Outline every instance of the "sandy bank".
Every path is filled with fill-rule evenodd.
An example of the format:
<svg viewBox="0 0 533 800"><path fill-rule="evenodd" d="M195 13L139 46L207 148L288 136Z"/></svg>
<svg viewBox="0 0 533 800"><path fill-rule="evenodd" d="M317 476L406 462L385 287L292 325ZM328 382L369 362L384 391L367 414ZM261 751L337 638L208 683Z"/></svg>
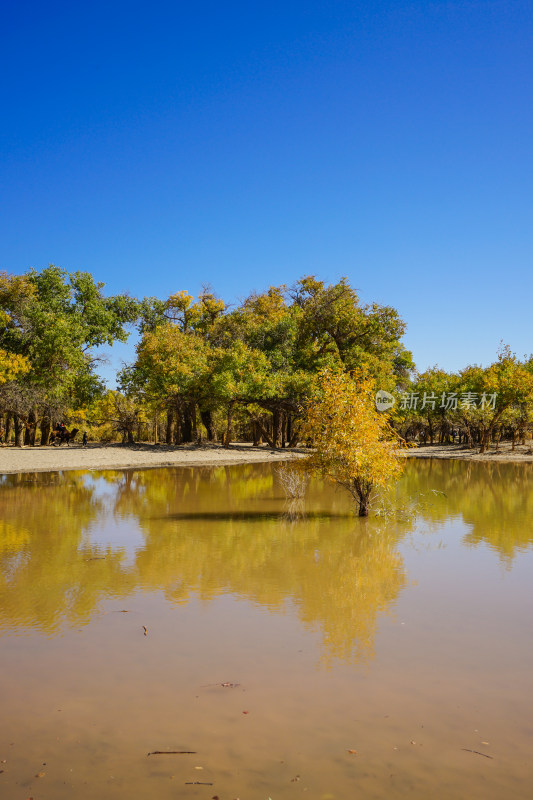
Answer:
<svg viewBox="0 0 533 800"><path fill-rule="evenodd" d="M274 451L266 447L254 447L250 444L232 444L228 450L219 445L188 445L174 446L143 444L130 446L90 444L86 449L77 444L58 447L0 447L0 473L36 472L45 471L151 468L170 466L206 466L286 460L304 455L307 451L299 450L283 450ZM416 447L406 452L409 457L423 458L456 459L474 461L533 463L533 444L518 446L512 452L510 443L503 443L498 452L493 448L481 456L477 449L467 449L457 445L437 445Z"/></svg>
<svg viewBox="0 0 533 800"><path fill-rule="evenodd" d="M254 447L250 444L235 444L226 449L219 445L190 445L174 446L143 444L130 446L89 444L86 449L76 443L68 447L64 445L60 447L0 447L0 474L7 473L72 470L144 468L172 466L198 466L221 465L285 460L300 455L293 450L284 450L274 451L265 447Z"/></svg>
<svg viewBox="0 0 533 800"><path fill-rule="evenodd" d="M479 448L470 449L459 445L424 445L410 449L406 453L409 457L424 458L451 459L473 461L533 463L533 441L524 446L518 444L513 452L511 442L500 443L498 451L492 445L485 454L479 454Z"/></svg>

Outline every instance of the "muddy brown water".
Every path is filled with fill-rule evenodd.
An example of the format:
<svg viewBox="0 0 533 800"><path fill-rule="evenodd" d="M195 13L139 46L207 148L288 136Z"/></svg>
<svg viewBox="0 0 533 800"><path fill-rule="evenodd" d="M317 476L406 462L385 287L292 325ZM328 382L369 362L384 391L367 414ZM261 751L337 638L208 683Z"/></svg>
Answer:
<svg viewBox="0 0 533 800"><path fill-rule="evenodd" d="M0 482L0 795L7 800L118 800L196 798L227 800L389 798L495 800L533 797L533 466L411 460L396 494L396 504L412 507L404 519L389 515L361 520L352 515L348 498L328 486L313 482L302 504L287 502L274 465L5 475Z"/></svg>

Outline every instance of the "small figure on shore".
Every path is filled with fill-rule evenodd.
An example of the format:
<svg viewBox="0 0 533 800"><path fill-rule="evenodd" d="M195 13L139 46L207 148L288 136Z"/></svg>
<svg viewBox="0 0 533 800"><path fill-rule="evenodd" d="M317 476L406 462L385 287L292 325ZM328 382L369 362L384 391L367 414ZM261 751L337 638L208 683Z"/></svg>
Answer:
<svg viewBox="0 0 533 800"><path fill-rule="evenodd" d="M88 438L87 431L84 431L83 433L82 440L82 444L84 448L86 447L88 442Z"/></svg>

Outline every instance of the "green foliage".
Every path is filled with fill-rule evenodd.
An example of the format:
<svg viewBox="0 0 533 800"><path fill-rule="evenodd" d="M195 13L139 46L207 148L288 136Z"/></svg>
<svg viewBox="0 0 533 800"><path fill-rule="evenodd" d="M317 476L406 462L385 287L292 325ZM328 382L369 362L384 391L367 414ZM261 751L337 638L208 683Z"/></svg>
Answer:
<svg viewBox="0 0 533 800"><path fill-rule="evenodd" d="M409 394L416 396L416 402L402 408L398 403L394 412L395 425L408 437L433 442L438 435L441 442L449 441L459 433L462 439L471 446L475 443L479 445L480 451L484 452L495 433L510 431L514 440L519 431L524 439L527 431L531 430L533 421L533 378L532 359L520 361L508 346L502 345L494 362L485 368L477 365L468 366L457 374L447 373L436 366L417 376L409 386Z"/></svg>
<svg viewBox="0 0 533 800"><path fill-rule="evenodd" d="M177 325L166 322L144 336L137 349L137 356L135 380L144 386L145 394L163 399L171 398L198 399L202 393L208 376L212 351L208 343L194 333L188 334L181 330Z"/></svg>
<svg viewBox="0 0 533 800"><path fill-rule="evenodd" d="M77 412L81 420L84 411L105 395L105 387L98 375L99 347L128 339L128 326L137 323L141 338L134 363L124 366L118 377L122 397L149 414L154 433L166 424L166 441L191 441L204 430L210 439L223 429L227 445L236 426L241 436L264 440L274 447L301 440L302 408L315 392L321 370L345 371L359 380L373 379L377 388L395 392L398 398L392 417L395 427L408 438L425 442L462 440L486 450L490 439L504 434L524 440L533 423L533 356L521 361L506 347L502 347L495 362L487 368L468 366L458 374L448 373L435 366L416 376L411 355L400 342L406 326L393 307L362 303L346 278L330 285L309 274L292 286L269 286L264 292L251 294L236 307L230 307L206 286L196 300L183 289L164 299L149 297L140 301L122 294L106 298L103 283L96 282L90 273L79 271L70 274L54 264L40 271L32 269L20 276L0 272L0 412L15 419L16 443L22 443L21 425L34 432L40 426L44 443L51 424ZM461 401L469 393L496 398L495 404L474 405ZM417 404L400 405L401 391L414 392ZM452 393L460 400L454 406L442 400ZM123 428L131 438L131 424ZM112 431L119 423L109 420Z"/></svg>
<svg viewBox="0 0 533 800"><path fill-rule="evenodd" d="M345 371L359 380L373 379L377 387L397 394L392 416L393 425L404 437L430 443L460 440L471 445L477 443L483 451L493 439L505 435L524 441L533 424L533 355L521 361L505 346L490 367L468 366L456 375L435 367L416 375L412 358L401 342L406 326L393 307L362 303L346 278L329 285L311 275L302 277L292 288L282 285L250 294L236 307L230 307L207 286L196 299L182 289L163 299L148 297L140 301L122 294L106 298L103 285L85 271L69 273L54 264L40 271L32 269L20 276L0 272L0 413L14 420L17 444L34 442L38 426L45 444L50 426L61 419L82 417L106 391L98 373L99 347L128 339L128 326L137 323L140 336L136 359L119 372L120 396L150 417L155 437L161 430L167 441L190 441L205 433L212 440L218 432L228 445L234 430L257 443L262 439L273 447L301 441L302 408L315 393L321 370ZM480 398L496 397L495 403L469 404L464 400L470 392ZM400 402L402 391L415 394L418 402L407 405ZM106 437L118 428L116 408L109 421ZM129 421L121 430L131 439L133 428ZM454 405L443 400L452 394L459 400ZM99 422L93 432L105 430Z"/></svg>
<svg viewBox="0 0 533 800"><path fill-rule="evenodd" d="M91 274L79 272L69 275L58 267L52 265L40 272L32 270L24 277L2 275L0 305L4 315L4 324L0 331L0 342L9 351L26 357L32 365L27 379L50 390L60 391L75 388L76 380L84 372L93 371L96 364L94 350L101 345L126 340L128 334L124 325L134 322L138 314L138 303L125 295L105 298L102 293L104 283L95 283Z"/></svg>
<svg viewBox="0 0 533 800"><path fill-rule="evenodd" d="M206 413L221 409L227 416L226 442L230 433L231 419L238 407L244 410L273 447L283 440L283 430L292 430L286 437L294 439L301 414L301 406L314 390L319 370L325 368L347 368L360 374L373 376L384 387L393 387L403 380L412 365L411 358L399 341L405 326L394 309L375 305L361 306L356 294L345 279L330 287L310 275L301 279L291 291L284 286L272 286L262 293L253 293L236 308L230 309L207 288L196 301L187 291L178 291L163 302L152 298L143 300L140 329L142 336L135 365L122 373L121 384L124 390L140 393L148 401L170 409L179 416L191 413L191 403Z"/></svg>
<svg viewBox="0 0 533 800"><path fill-rule="evenodd" d="M70 274L56 266L51 265L40 272L32 269L22 276L0 274L0 348L9 355L10 364L19 364L18 374L8 373L1 399L2 410L26 420L31 405L33 415L43 415L64 414L65 410L87 402L104 389L95 371L98 363L97 347L117 341L126 341L128 334L126 326L138 319L139 303L123 294L106 298L103 294L104 284L95 282L90 273L78 272Z"/></svg>

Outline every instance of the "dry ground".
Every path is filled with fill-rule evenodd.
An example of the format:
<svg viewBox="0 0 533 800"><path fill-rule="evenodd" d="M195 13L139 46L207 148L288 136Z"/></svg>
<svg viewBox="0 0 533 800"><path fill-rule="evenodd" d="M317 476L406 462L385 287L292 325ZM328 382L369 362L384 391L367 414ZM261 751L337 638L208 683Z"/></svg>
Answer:
<svg viewBox="0 0 533 800"><path fill-rule="evenodd" d="M522 463L527 462L533 463L533 440L524 445L516 445L514 452L510 442L501 442L498 449L493 445L483 454L479 454L479 448L467 448L462 445L422 445L408 450L405 454L411 457L423 458L456 459L473 461L508 462Z"/></svg>
<svg viewBox="0 0 533 800"><path fill-rule="evenodd" d="M226 449L219 445L186 445L176 446L141 444L124 446L116 444L104 445L90 443L85 449L80 444L40 447L0 447L0 474L8 473L69 470L147 468L169 466L225 465L230 464L285 460L299 455L298 451L281 449L274 451L266 447L254 447L250 444L235 444Z"/></svg>
<svg viewBox="0 0 533 800"><path fill-rule="evenodd" d="M65 445L54 447L0 447L0 474L9 473L47 471L146 468L170 466L196 466L223 465L284 460L304 455L307 451L300 449L274 451L264 446L255 447L247 443L232 444L228 450L219 445L186 445L176 446L141 444L131 446L90 444L86 449L79 444ZM510 443L501 443L498 452L493 445L483 456L477 449L470 449L457 445L431 445L414 447L405 453L410 457L528 463L533 463L533 441L524 446L517 446L513 452Z"/></svg>

